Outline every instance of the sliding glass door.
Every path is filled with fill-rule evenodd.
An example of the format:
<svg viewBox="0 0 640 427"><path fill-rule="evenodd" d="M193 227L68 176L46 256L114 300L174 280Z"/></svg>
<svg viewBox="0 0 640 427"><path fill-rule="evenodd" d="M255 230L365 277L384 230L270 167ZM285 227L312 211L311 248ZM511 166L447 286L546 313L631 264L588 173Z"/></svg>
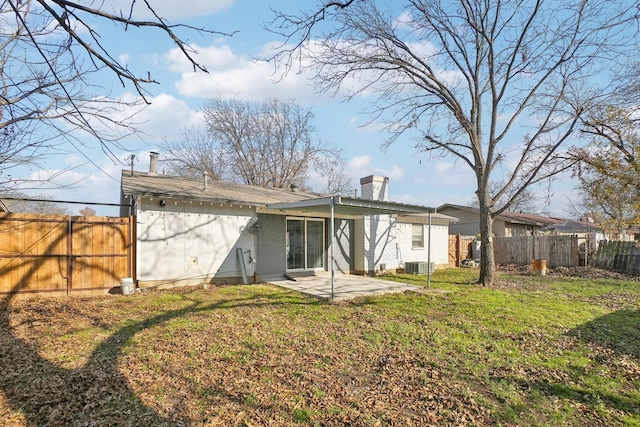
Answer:
<svg viewBox="0 0 640 427"><path fill-rule="evenodd" d="M324 266L324 221L320 219L299 219L287 219L287 234L286 238L287 270L307 270L322 269Z"/></svg>

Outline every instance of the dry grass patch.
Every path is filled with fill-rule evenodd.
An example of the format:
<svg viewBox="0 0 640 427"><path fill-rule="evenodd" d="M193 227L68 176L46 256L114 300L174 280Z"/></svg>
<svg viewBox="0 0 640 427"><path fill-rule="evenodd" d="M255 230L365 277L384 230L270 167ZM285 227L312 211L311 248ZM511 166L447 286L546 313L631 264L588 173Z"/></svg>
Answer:
<svg viewBox="0 0 640 427"><path fill-rule="evenodd" d="M556 284L553 279L535 286L523 275L521 288L514 284L489 290L468 284L469 271L454 270L434 276L432 286L453 291L445 295L401 294L330 304L266 285L179 289L123 297L39 299L7 303L1 308L0 349L0 419L7 425L186 425L365 426L405 425L628 424L640 423L640 359L634 343L603 342L604 327L640 339L640 333L624 329L638 319L638 292L631 286L616 284L626 296L618 301L626 311L595 303L593 288L585 298L576 298L574 284ZM517 284L517 276L507 278Z"/></svg>

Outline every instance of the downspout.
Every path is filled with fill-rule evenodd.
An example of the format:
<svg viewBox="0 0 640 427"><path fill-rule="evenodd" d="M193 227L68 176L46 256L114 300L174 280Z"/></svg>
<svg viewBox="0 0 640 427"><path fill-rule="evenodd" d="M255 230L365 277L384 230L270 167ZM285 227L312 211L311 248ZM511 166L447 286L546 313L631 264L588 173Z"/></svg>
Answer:
<svg viewBox="0 0 640 427"><path fill-rule="evenodd" d="M129 230L130 230L129 254L129 275L133 280L134 284L137 283L137 195L132 193L131 197Z"/></svg>

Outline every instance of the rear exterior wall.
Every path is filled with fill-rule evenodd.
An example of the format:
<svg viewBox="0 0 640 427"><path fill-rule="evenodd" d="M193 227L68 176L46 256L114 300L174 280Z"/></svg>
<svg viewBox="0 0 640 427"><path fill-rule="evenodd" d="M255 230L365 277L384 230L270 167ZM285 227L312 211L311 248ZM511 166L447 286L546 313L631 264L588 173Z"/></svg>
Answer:
<svg viewBox="0 0 640 427"><path fill-rule="evenodd" d="M259 281L272 276L283 275L286 270L286 217L282 215L264 214L258 214L257 251L256 272Z"/></svg>
<svg viewBox="0 0 640 427"><path fill-rule="evenodd" d="M151 286L167 286L213 282L241 282L242 270L237 250L243 251L247 276L252 276L254 272L255 235L250 232L250 226L256 215L255 208L204 203L182 200L145 198L139 201L136 218L137 224L137 256L136 263L138 284L142 287Z"/></svg>
<svg viewBox="0 0 640 427"><path fill-rule="evenodd" d="M335 271L347 274L353 272L355 268L354 263L354 221L350 219L335 219L335 225L336 245L334 252ZM327 241L325 245L326 249L325 265L329 266L328 260L330 259L329 249L330 247L329 224L328 218L325 223Z"/></svg>
<svg viewBox="0 0 640 427"><path fill-rule="evenodd" d="M448 254L449 246L449 225L431 224L431 254L428 253L429 233L429 224L420 224L423 228L424 243L423 247L418 247L414 248L412 242L412 234L413 224L409 223L398 223L396 227L396 232L399 256L402 263L411 262L427 262L430 256L430 261L434 263L437 268L448 268L449 262Z"/></svg>

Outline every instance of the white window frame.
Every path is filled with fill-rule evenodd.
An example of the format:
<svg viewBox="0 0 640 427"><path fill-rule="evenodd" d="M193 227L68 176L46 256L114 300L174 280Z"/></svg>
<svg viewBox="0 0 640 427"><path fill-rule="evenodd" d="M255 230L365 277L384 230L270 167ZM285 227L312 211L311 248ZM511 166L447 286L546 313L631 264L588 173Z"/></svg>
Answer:
<svg viewBox="0 0 640 427"><path fill-rule="evenodd" d="M424 224L420 224L412 223L411 226L411 241L412 249L416 250L425 249L425 237ZM415 232L420 226L420 231L419 235Z"/></svg>

